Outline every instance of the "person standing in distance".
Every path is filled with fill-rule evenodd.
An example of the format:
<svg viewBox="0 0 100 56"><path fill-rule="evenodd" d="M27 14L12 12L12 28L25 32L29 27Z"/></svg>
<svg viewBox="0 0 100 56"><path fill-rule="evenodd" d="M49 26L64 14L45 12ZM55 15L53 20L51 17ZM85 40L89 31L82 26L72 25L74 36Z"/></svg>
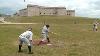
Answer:
<svg viewBox="0 0 100 56"><path fill-rule="evenodd" d="M97 31L98 29L98 24L100 24L96 21L97 22L93 23L93 31Z"/></svg>
<svg viewBox="0 0 100 56"><path fill-rule="evenodd" d="M39 45L45 42L46 42L47 39L48 43L50 42L48 34L49 32L49 27L51 26L47 25L44 25L42 29L42 33L41 34L43 39L37 44Z"/></svg>
<svg viewBox="0 0 100 56"><path fill-rule="evenodd" d="M23 43L24 43L28 46L29 54L33 54L33 52L31 50L33 40L32 39L33 33L32 32L32 28L29 28L28 30L23 33L19 36L19 48L18 52L22 52L21 48Z"/></svg>

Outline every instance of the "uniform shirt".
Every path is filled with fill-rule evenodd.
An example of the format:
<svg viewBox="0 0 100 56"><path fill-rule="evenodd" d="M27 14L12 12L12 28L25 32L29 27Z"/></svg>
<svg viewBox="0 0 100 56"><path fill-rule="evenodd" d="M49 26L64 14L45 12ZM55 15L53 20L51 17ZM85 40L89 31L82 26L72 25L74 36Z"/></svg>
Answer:
<svg viewBox="0 0 100 56"><path fill-rule="evenodd" d="M97 27L98 23L94 23L94 28L99 28Z"/></svg>
<svg viewBox="0 0 100 56"><path fill-rule="evenodd" d="M28 40L32 40L33 33L31 31L27 31L23 33L18 37L23 38L27 38Z"/></svg>
<svg viewBox="0 0 100 56"><path fill-rule="evenodd" d="M42 29L42 34L44 34L48 35L49 29L49 27L48 29L45 25Z"/></svg>

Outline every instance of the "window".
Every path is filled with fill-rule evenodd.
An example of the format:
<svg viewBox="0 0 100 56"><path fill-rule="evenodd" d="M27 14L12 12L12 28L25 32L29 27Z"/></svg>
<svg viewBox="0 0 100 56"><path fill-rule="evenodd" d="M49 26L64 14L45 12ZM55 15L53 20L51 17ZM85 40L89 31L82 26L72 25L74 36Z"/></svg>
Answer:
<svg viewBox="0 0 100 56"><path fill-rule="evenodd" d="M69 15L71 14L66 14Z"/></svg>

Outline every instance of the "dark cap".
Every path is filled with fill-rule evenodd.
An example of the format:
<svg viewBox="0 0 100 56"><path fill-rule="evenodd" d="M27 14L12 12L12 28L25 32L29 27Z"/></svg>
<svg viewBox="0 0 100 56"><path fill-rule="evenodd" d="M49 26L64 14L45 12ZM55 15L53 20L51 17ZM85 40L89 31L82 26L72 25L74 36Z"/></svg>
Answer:
<svg viewBox="0 0 100 56"><path fill-rule="evenodd" d="M31 31L32 29L33 28L28 28L28 31Z"/></svg>
<svg viewBox="0 0 100 56"><path fill-rule="evenodd" d="M51 27L48 25L46 25L46 27Z"/></svg>

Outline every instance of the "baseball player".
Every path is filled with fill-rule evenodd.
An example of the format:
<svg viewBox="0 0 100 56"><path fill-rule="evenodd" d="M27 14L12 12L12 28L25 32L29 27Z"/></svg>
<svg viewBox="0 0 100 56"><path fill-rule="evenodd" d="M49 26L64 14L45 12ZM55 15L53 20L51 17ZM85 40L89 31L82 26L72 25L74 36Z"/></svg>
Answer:
<svg viewBox="0 0 100 56"><path fill-rule="evenodd" d="M42 44L43 43L47 40L49 43L50 41L48 36L49 30L50 25L49 27L49 25L45 25L44 27L43 25L42 32L41 34L43 39L40 41L38 45Z"/></svg>
<svg viewBox="0 0 100 56"><path fill-rule="evenodd" d="M34 52L31 52L32 42L33 42L32 39L33 33L32 32L32 28L29 28L28 30L23 33L19 36L19 51L17 52L22 52L21 48L23 43L24 43L28 46L29 54L32 54Z"/></svg>
<svg viewBox="0 0 100 56"><path fill-rule="evenodd" d="M100 24L96 22L94 23L93 24L93 31L97 31L98 29L98 24Z"/></svg>

